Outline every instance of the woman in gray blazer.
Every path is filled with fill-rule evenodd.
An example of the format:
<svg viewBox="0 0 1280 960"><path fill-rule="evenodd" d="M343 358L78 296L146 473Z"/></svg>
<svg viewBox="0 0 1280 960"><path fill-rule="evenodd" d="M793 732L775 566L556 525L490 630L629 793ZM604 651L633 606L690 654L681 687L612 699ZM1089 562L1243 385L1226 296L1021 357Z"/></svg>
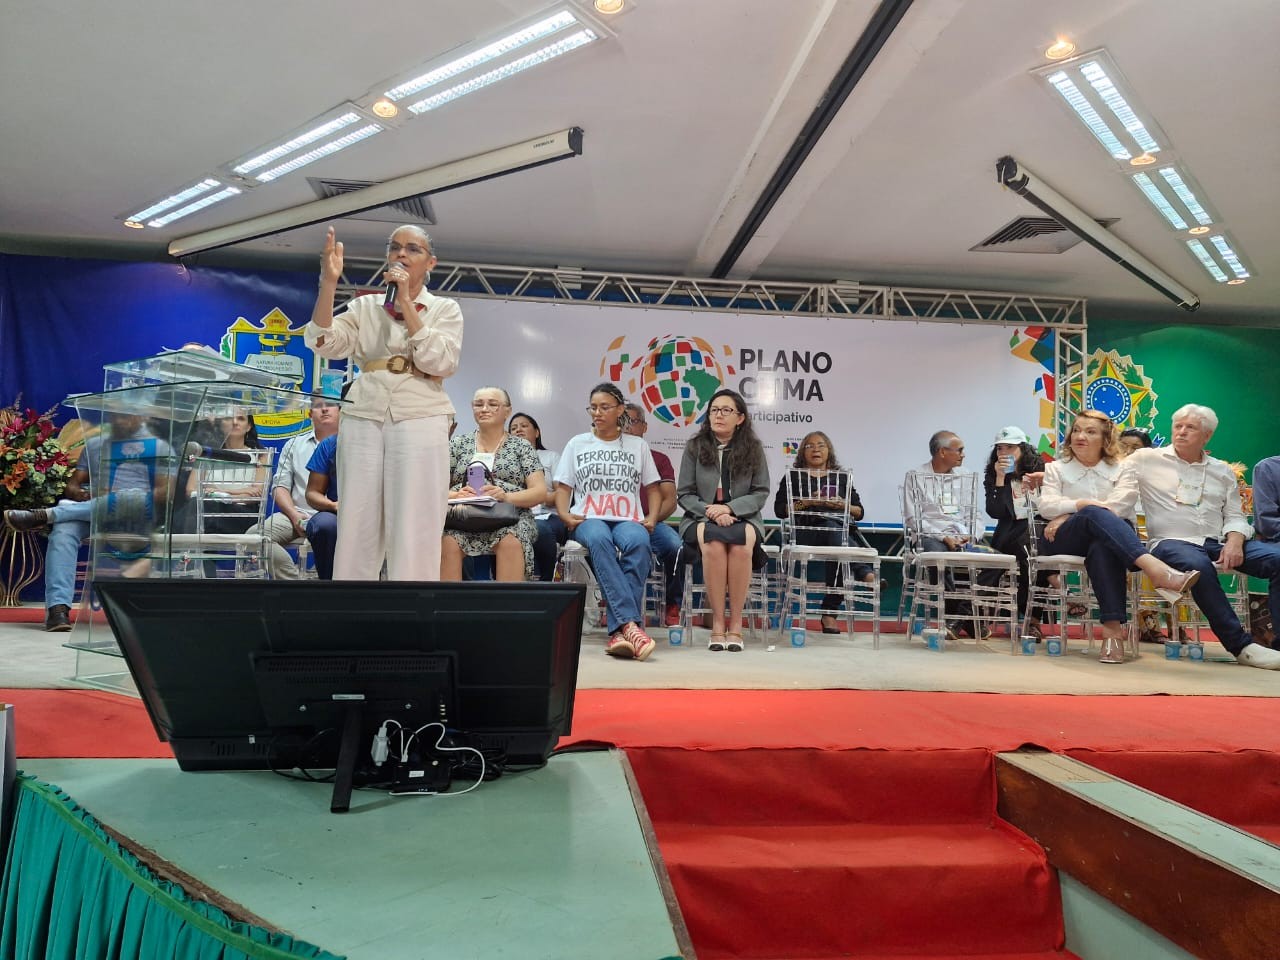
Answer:
<svg viewBox="0 0 1280 960"><path fill-rule="evenodd" d="M732 390L722 389L713 396L700 431L686 443L679 472L678 502L684 514L679 531L685 543L701 552L707 600L712 616L709 650L741 652L743 611L752 571L763 566L766 559L760 544L764 536L761 513L771 488L764 450L753 429L744 399ZM727 592L729 609L728 619L724 613Z"/></svg>

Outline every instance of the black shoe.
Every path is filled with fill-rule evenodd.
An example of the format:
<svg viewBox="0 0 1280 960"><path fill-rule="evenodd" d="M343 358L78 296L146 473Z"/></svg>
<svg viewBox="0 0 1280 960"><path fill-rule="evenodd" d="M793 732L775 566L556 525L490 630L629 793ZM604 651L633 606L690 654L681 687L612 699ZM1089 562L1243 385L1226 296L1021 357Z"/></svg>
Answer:
<svg viewBox="0 0 1280 960"><path fill-rule="evenodd" d="M68 632L73 628L69 618L69 605L59 604L48 608L45 626L46 632Z"/></svg>
<svg viewBox="0 0 1280 960"><path fill-rule="evenodd" d="M23 531L37 530L50 524L47 511L43 509L19 510L4 511L4 522L14 530Z"/></svg>
<svg viewBox="0 0 1280 960"><path fill-rule="evenodd" d="M840 631L836 618L832 615L823 615L821 618L821 629L823 634L839 635Z"/></svg>

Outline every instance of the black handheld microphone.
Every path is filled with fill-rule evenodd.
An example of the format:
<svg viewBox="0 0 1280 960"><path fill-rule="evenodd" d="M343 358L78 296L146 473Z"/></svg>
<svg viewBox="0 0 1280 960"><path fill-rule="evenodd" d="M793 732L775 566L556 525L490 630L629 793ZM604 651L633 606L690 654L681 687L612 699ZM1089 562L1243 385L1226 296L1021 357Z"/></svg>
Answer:
<svg viewBox="0 0 1280 960"><path fill-rule="evenodd" d="M394 307L398 288L397 282L388 282L384 303L384 308L390 309Z"/></svg>
<svg viewBox="0 0 1280 960"><path fill-rule="evenodd" d="M184 449L184 459L191 460L198 458L236 463L254 463L253 455L241 451L211 448L193 441L187 443Z"/></svg>

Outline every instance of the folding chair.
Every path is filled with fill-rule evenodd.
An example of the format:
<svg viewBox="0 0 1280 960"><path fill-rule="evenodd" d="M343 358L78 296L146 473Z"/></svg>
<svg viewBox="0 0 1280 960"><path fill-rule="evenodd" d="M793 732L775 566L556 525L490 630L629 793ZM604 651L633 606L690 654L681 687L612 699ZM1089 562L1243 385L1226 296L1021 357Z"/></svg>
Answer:
<svg viewBox="0 0 1280 960"><path fill-rule="evenodd" d="M1017 558L1011 555L976 550L942 551L927 549L926 538L942 539L925 527L929 517L944 517L969 533L971 545L976 545L981 532L977 522L976 475L969 473L936 474L917 470L909 472L900 490L904 530L904 583L899 615L905 612L908 636L919 634L926 625L949 631L948 619L972 622L975 641L982 642L990 635L990 626L1004 621L1012 639L1017 628Z"/></svg>
<svg viewBox="0 0 1280 960"><path fill-rule="evenodd" d="M873 648L878 649L880 630L880 556L857 532L850 514L848 491L853 489L851 475L846 471L823 471L821 475L795 467L787 475L788 518L784 522L779 577L780 607L779 630L785 634L795 623L806 629L810 615L846 618L849 637L853 638L855 618L860 614L867 616L872 624ZM830 584L814 585L809 582L809 562L833 565L835 574ZM870 567L873 580L866 582L856 577L856 567ZM843 610L822 606L828 596L838 597ZM830 502L831 507L815 507L816 500Z"/></svg>

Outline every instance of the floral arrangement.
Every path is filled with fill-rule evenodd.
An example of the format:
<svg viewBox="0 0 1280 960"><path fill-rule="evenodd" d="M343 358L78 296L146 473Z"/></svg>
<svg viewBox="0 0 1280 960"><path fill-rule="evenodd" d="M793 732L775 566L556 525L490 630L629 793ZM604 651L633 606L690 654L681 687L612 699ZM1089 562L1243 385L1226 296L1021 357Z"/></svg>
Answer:
<svg viewBox="0 0 1280 960"><path fill-rule="evenodd" d="M67 445L63 444L64 437L55 436L55 428L51 418L56 407L42 414L32 409L22 410L20 394L13 404L0 410L0 509L34 509L54 504L62 493L75 468Z"/></svg>
<svg viewBox="0 0 1280 960"><path fill-rule="evenodd" d="M1228 462L1228 466L1232 469L1235 475L1242 502L1242 511L1246 517L1252 516L1254 511L1252 487L1246 481L1247 466L1243 463L1237 462Z"/></svg>

